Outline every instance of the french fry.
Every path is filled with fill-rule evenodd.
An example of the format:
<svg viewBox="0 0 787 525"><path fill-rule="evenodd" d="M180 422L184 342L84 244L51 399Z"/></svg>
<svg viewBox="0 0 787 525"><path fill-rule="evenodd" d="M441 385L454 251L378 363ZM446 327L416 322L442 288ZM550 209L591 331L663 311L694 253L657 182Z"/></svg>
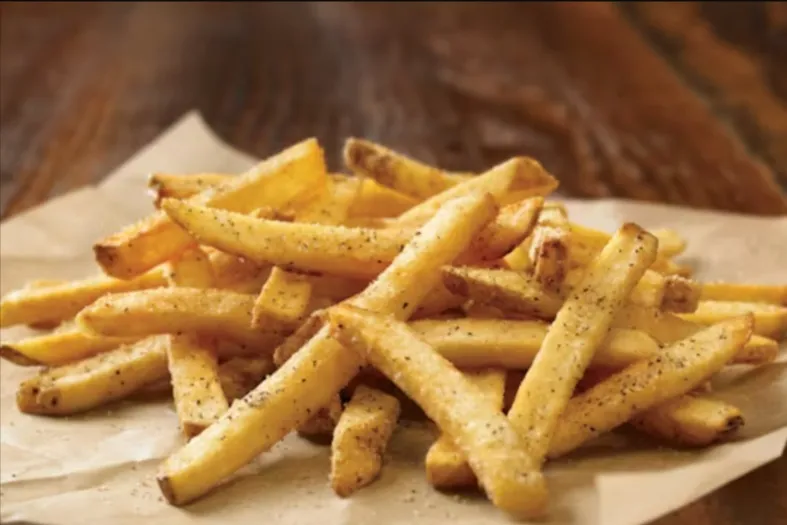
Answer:
<svg viewBox="0 0 787 525"><path fill-rule="evenodd" d="M668 259L681 254L685 250L687 243L676 231L669 229L654 229L650 231L658 240L659 245L658 252L659 259L660 258Z"/></svg>
<svg viewBox="0 0 787 525"><path fill-rule="evenodd" d="M701 300L705 301L709 300L722 301L738 301L760 303L768 303L778 305L787 306L787 285L772 285L740 284L717 282L711 282L707 283L703 283L701 293Z"/></svg>
<svg viewBox="0 0 787 525"><path fill-rule="evenodd" d="M456 265L471 264L485 264L499 259L514 248L528 236L535 224L543 203L543 197L535 197L503 207L495 220L487 225L473 241L464 254L457 259Z"/></svg>
<svg viewBox="0 0 787 525"><path fill-rule="evenodd" d="M616 314L637 282L656 257L657 243L656 239L636 225L629 223L623 225L613 236L595 260L588 266L585 277L561 308L547 332L540 350L521 384L508 415L513 427L528 438L528 450L537 462L545 458L551 440L561 416L575 388L597 349L604 340Z"/></svg>
<svg viewBox="0 0 787 525"><path fill-rule="evenodd" d="M198 247L194 246L185 250L176 256L169 265L166 277L170 286L175 286L197 288L209 288L215 285L216 278L209 258L205 252Z"/></svg>
<svg viewBox="0 0 787 525"><path fill-rule="evenodd" d="M100 299L80 312L76 319L82 329L106 336L122 337L143 336L167 333L196 333L208 335L217 334L234 340L245 345L238 350L248 355L258 355L273 351L275 347L288 333L281 328L272 326L263 331L251 328L252 311L254 302L254 296L213 289L179 288L164 288L159 289L108 295Z"/></svg>
<svg viewBox="0 0 787 525"><path fill-rule="evenodd" d="M549 457L554 458L564 455L588 440L621 425L636 415L689 392L703 383L714 373L724 366L744 345L752 333L753 320L750 314L716 324L670 346L648 360L636 363L613 375L571 400L561 418L549 447Z"/></svg>
<svg viewBox="0 0 787 525"><path fill-rule="evenodd" d="M240 283L255 282L259 282L259 286L254 290L247 293L258 293L262 285L267 279L271 270L271 265L261 265L240 257L226 253L211 247L201 247L208 255L214 274L216 287L226 289L236 286Z"/></svg>
<svg viewBox="0 0 787 525"><path fill-rule="evenodd" d="M476 486L477 482L475 475L460 450L454 444L450 436L442 433L437 440L428 450L425 461L427 479L432 486L439 489L447 489ZM465 372L465 377L480 390L489 403L495 410L502 411L506 377L505 371L492 369Z"/></svg>
<svg viewBox="0 0 787 525"><path fill-rule="evenodd" d="M461 183L420 203L402 214L396 220L397 224L404 226L419 226L427 221L447 202L458 197L469 195L487 193L491 194L500 205L506 205L526 198L547 195L557 188L558 182L548 173L544 170L540 164L532 159L524 157L517 157L496 166L485 173Z"/></svg>
<svg viewBox="0 0 787 525"><path fill-rule="evenodd" d="M702 286L698 283L682 277L674 275L670 275L665 278L665 287L664 296L662 300L661 309L666 311L687 313L695 311L698 305L702 290Z"/></svg>
<svg viewBox="0 0 787 525"><path fill-rule="evenodd" d="M422 302L418 310L414 313L413 317L418 319L429 318L444 314L445 312L460 308L467 300L466 298L450 292L441 281L435 286L427 297Z"/></svg>
<svg viewBox="0 0 787 525"><path fill-rule="evenodd" d="M318 195L300 210L295 213L295 221L300 222L319 224L343 224L349 214L349 210L359 193L361 181L355 178L332 176L327 179L325 187Z"/></svg>
<svg viewBox="0 0 787 525"><path fill-rule="evenodd" d="M530 367L545 338L549 325L543 322L494 319L467 319L449 320L419 320L410 322L411 329L440 354L459 368L483 368L526 369ZM636 330L612 329L594 354L591 366L613 369L619 369L656 354L660 348L658 343L645 333Z"/></svg>
<svg viewBox="0 0 787 525"><path fill-rule="evenodd" d="M418 203L416 199L380 184L373 179L365 178L361 182L360 190L349 210L350 217L383 218L395 217L406 211Z"/></svg>
<svg viewBox="0 0 787 525"><path fill-rule="evenodd" d="M76 328L65 331L31 337L14 342L3 342L0 346L0 357L21 366L60 366L93 356L124 344L131 344L140 338L136 337L109 337L90 334Z"/></svg>
<svg viewBox="0 0 787 525"><path fill-rule="evenodd" d="M171 504L182 505L203 495L231 474L273 445L323 407L347 384L363 365L361 357L343 347L331 337L329 327L323 327L281 367L241 400L235 401L226 414L184 447L172 455L161 465L157 479L162 492ZM351 300L354 305L407 319L440 278L440 268L454 259L468 246L472 237L497 213L494 204L488 197L473 196L446 204L413 238L387 269L360 294Z"/></svg>
<svg viewBox="0 0 787 525"><path fill-rule="evenodd" d="M449 292L463 297L472 299L477 302L497 307L505 311L546 319L554 318L563 302L560 297L543 289L534 279L522 273L507 270L503 270L463 267L444 267L443 272L443 283Z"/></svg>
<svg viewBox="0 0 787 525"><path fill-rule="evenodd" d="M228 408L228 403L221 385L217 360L206 343L193 335L165 335L168 360L168 367L171 379L176 410L184 434L189 438L198 434L219 418Z"/></svg>
<svg viewBox="0 0 787 525"><path fill-rule="evenodd" d="M162 199L167 198L187 199L207 189L221 185L232 180L234 175L213 173L183 174L153 173L149 176L148 181L149 192L153 195L156 208Z"/></svg>
<svg viewBox="0 0 787 525"><path fill-rule="evenodd" d="M539 216L537 225L533 231L530 246L529 258L533 263L533 274L538 282L547 290L559 291L567 270L569 255L571 233L566 215L558 209L553 208L542 210Z"/></svg>
<svg viewBox="0 0 787 525"><path fill-rule="evenodd" d="M189 199L192 203L245 213L261 206L280 207L320 187L327 177L322 150L314 139L309 139L293 146L263 161L245 173L220 186L207 189ZM102 240L94 246L96 260L107 275L127 279L138 275L165 261L195 242L188 233L178 226L164 213L159 211Z"/></svg>
<svg viewBox="0 0 787 525"><path fill-rule="evenodd" d="M334 433L335 428L343 413L343 408L340 396L338 394L333 396L328 404L320 409L309 419L298 426L297 431L299 436L315 441L327 441L331 439Z"/></svg>
<svg viewBox="0 0 787 525"><path fill-rule="evenodd" d="M252 218L236 213L196 206L185 202L168 199L162 202L162 207L177 223L185 228L202 243L262 264L274 264L291 271L327 273L352 278L372 278L380 273L394 258L415 233L413 227L376 229L364 228L350 228L332 225L292 223ZM478 235L471 246L459 260L473 262L495 260L527 235L538 201L511 206Z"/></svg>
<svg viewBox="0 0 787 525"><path fill-rule="evenodd" d="M736 407L725 402L702 395L689 395L681 396L633 417L629 422L633 427L645 433L669 443L696 447L707 446L725 439L739 429L745 421L741 411Z"/></svg>
<svg viewBox="0 0 787 525"><path fill-rule="evenodd" d="M634 288L629 298L629 302L645 306L659 307L665 301L666 277L652 270L647 270ZM567 295L573 289L582 281L586 271L584 266L571 268L565 276L563 293ZM572 255L579 250L572 250Z"/></svg>
<svg viewBox="0 0 787 525"><path fill-rule="evenodd" d="M650 335L662 344L670 344L685 338L689 337L702 329L702 325L685 320L673 314L656 309L629 304L626 308L620 311L613 323L614 327L642 330ZM733 358L732 363L751 364L762 364L773 361L777 356L779 349L777 341L754 334L739 352Z"/></svg>
<svg viewBox="0 0 787 525"><path fill-rule="evenodd" d="M275 370L275 366L270 358L266 356L257 356L255 357L234 357L224 362L219 365L219 377L222 390L228 402L230 402L243 397L255 387L268 375Z"/></svg>
<svg viewBox="0 0 787 525"><path fill-rule="evenodd" d="M106 294L160 287L166 285L166 281L164 268L157 268L134 279L126 281L103 276L98 276L76 281L70 281L45 287L25 288L5 295L0 302L0 327L22 324L29 324L42 322L57 323L72 318L82 309Z"/></svg>
<svg viewBox="0 0 787 525"><path fill-rule="evenodd" d="M165 348L165 336L157 336L144 339L130 345L125 345L109 352L98 355L79 362L47 370L21 384L17 393L17 406L21 412L50 415L69 415L85 411L110 402L122 399L144 387L167 376L167 360Z"/></svg>
<svg viewBox="0 0 787 525"><path fill-rule="evenodd" d="M253 309L252 327L263 328L273 325L296 325L303 319L307 312L312 294L312 286L308 280L300 276L275 267L269 277L255 301Z"/></svg>
<svg viewBox="0 0 787 525"><path fill-rule="evenodd" d="M751 312L754 317L754 333L760 335L777 339L787 330L787 307L764 303L755 303L724 301L700 301L694 313L678 314L683 319L703 325L708 325Z"/></svg>
<svg viewBox="0 0 787 525"><path fill-rule="evenodd" d="M525 445L501 412L495 408L476 386L409 329L407 325L392 318L372 314L350 306L336 306L328 311L333 334L346 346L361 355L391 380L422 408L466 457L485 492L496 506L520 518L532 518L544 513L547 497L546 487L538 464L526 451Z"/></svg>
<svg viewBox="0 0 787 525"><path fill-rule="evenodd" d="M449 176L439 169L427 165L373 142L356 138L348 138L345 143L343 155L346 166L359 176L369 177L386 186L410 196L420 201L440 193L456 185L457 179Z"/></svg>
<svg viewBox="0 0 787 525"><path fill-rule="evenodd" d="M364 385L359 385L341 415L335 429L331 446L331 461L330 482L335 493L341 497L346 497L374 481L379 475L382 468L384 451L395 428L400 412L399 401L394 397Z"/></svg>

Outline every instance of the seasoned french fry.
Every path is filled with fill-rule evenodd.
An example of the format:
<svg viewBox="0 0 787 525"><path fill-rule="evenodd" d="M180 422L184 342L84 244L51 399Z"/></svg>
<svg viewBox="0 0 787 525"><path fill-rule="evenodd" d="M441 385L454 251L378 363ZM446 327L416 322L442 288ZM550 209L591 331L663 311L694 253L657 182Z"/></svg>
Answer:
<svg viewBox="0 0 787 525"><path fill-rule="evenodd" d="M254 304L252 322L252 327L261 328L273 325L296 325L306 315L312 294L312 286L308 280L300 276L275 267L272 271L268 280L263 287Z"/></svg>
<svg viewBox="0 0 787 525"><path fill-rule="evenodd" d="M260 383L266 376L275 370L275 366L270 358L266 356L258 356L254 357L234 357L224 362L219 365L219 378L221 383L221 387L227 400L231 402L244 396Z"/></svg>
<svg viewBox="0 0 787 525"><path fill-rule="evenodd" d="M189 438L198 434L219 418L228 408L228 403L221 385L217 360L206 343L193 335L168 335L166 343L168 360L168 367L171 378L176 409L183 433Z"/></svg>
<svg viewBox="0 0 787 525"><path fill-rule="evenodd" d="M613 324L615 327L641 330L647 333L663 344L669 344L691 336L702 329L702 325L685 320L673 314L653 308L648 308L637 305L630 304L619 312ZM775 360L779 350L777 341L754 334L739 352L734 357L731 363L756 364L762 364Z"/></svg>
<svg viewBox="0 0 787 525"><path fill-rule="evenodd" d="M694 312L678 315L683 319L703 325L708 325L751 312L754 317L754 333L767 337L780 338L787 328L787 307L764 303L755 303L724 301L701 301Z"/></svg>
<svg viewBox="0 0 787 525"><path fill-rule="evenodd" d="M167 280L170 286L175 286L197 288L209 288L215 285L216 278L209 258L205 252L195 245L178 254L170 264L167 273Z"/></svg>
<svg viewBox="0 0 787 525"><path fill-rule="evenodd" d="M102 335L120 337L143 336L166 333L182 333L216 334L228 337L245 345L237 350L249 355L257 355L272 351L287 334L281 327L272 326L263 331L251 327L252 312L254 301L254 296L213 289L179 288L163 288L151 290L108 295L81 311L76 320L81 328Z"/></svg>
<svg viewBox="0 0 787 525"><path fill-rule="evenodd" d="M347 497L356 491L374 481L379 475L382 468L384 451L395 428L400 412L399 401L394 397L364 385L359 385L342 413L334 432L331 447L331 461L330 482L335 493L341 497Z"/></svg>
<svg viewBox="0 0 787 525"><path fill-rule="evenodd" d="M668 347L648 360L636 363L615 374L571 400L561 418L549 447L549 457L553 458L566 454L588 440L621 425L637 414L689 392L703 383L714 373L724 366L744 345L752 333L753 320L750 314L716 324Z"/></svg>
<svg viewBox="0 0 787 525"><path fill-rule="evenodd" d="M522 273L506 270L500 270L464 267L444 267L443 272L443 282L448 291L454 294L471 299L482 304L486 304L497 307L503 310L546 319L550 319L554 317L560 308L563 302L561 298L545 290L532 278Z"/></svg>
<svg viewBox="0 0 787 525"><path fill-rule="evenodd" d="M457 259L456 264L482 264L497 260L513 249L528 236L534 226L543 202L543 197L535 197L503 207L493 222L489 223L473 241L464 254Z"/></svg>
<svg viewBox="0 0 787 525"><path fill-rule="evenodd" d="M47 370L21 384L17 393L17 406L21 412L51 415L68 415L82 412L101 405L124 398L145 386L166 377L167 373L167 359L165 349L165 336L157 336L144 339L130 345L125 345L106 353L95 356L79 362Z"/></svg>
<svg viewBox="0 0 787 525"><path fill-rule="evenodd" d="M458 449L449 435L441 434L435 443L430 447L426 456L425 463L427 478L430 484L439 489L470 487L477 485L476 477L466 460L460 449ZM465 377L478 388L489 403L495 410L502 411L503 405L506 377L505 371L492 369L465 372Z"/></svg>
<svg viewBox="0 0 787 525"><path fill-rule="evenodd" d="M126 281L103 276L98 276L76 281L70 281L45 287L25 288L5 295L0 302L0 328L18 324L29 324L42 322L57 323L73 317L82 309L106 294L160 287L166 285L166 281L164 268L157 268L134 279Z"/></svg>
<svg viewBox="0 0 787 525"><path fill-rule="evenodd" d="M343 413L343 409L340 396L338 394L333 396L327 406L320 409L309 419L297 427L298 436L304 437L308 439L320 441L330 440L334 434L335 428Z"/></svg>
<svg viewBox="0 0 787 525"><path fill-rule="evenodd" d="M540 164L532 159L524 157L517 157L496 166L483 174L461 183L420 203L398 217L396 221L399 225L408 226L418 226L426 222L447 202L458 197L469 195L487 193L491 194L500 205L506 205L526 198L547 195L557 188L558 182L548 173L544 170Z"/></svg>
<svg viewBox="0 0 787 525"><path fill-rule="evenodd" d="M202 247L208 255L214 274L216 287L226 289L236 286L240 283L259 282L259 286L254 290L246 293L258 293L262 285L267 279L271 270L270 265L261 265L240 257L226 253L211 247Z"/></svg>
<svg viewBox="0 0 787 525"><path fill-rule="evenodd" d="M513 250L506 255L503 259L503 267L520 272L532 272L533 266L533 262L530 256L530 249L532 242L532 237L527 237Z"/></svg>
<svg viewBox="0 0 787 525"><path fill-rule="evenodd" d="M236 401L225 415L165 461L160 468L157 479L162 492L170 503L181 505L198 498L238 469L269 448L323 407L347 384L363 365L361 357L343 347L331 337L329 328L323 327L279 369L241 400ZM471 196L445 205L413 238L386 270L359 295L350 301L355 305L395 316L400 319L407 319L440 278L440 268L454 259L468 246L472 238L497 212L489 196Z"/></svg>
<svg viewBox="0 0 787 525"><path fill-rule="evenodd" d="M68 364L106 351L124 344L131 344L140 338L136 337L109 337L90 334L76 328L68 330L40 336L34 336L14 342L3 342L0 346L0 357L21 366L34 366L38 365L57 366Z"/></svg>
<svg viewBox="0 0 787 525"><path fill-rule="evenodd" d="M456 294L451 293L441 281L435 286L427 297L422 302L419 308L412 316L419 319L428 318L443 314L448 311L460 308L467 300L466 298Z"/></svg>
<svg viewBox="0 0 787 525"><path fill-rule="evenodd" d="M220 186L208 189L188 199L195 204L232 210L238 212L245 213L261 206L280 207L322 186L327 178L322 150L315 139L309 139L293 146L263 161L245 173ZM165 261L194 243L193 238L175 223L164 213L159 211L102 240L94 246L95 258L106 274L120 278L130 278L138 275Z"/></svg>
<svg viewBox="0 0 787 525"><path fill-rule="evenodd" d="M386 186L410 196L420 201L440 193L456 185L458 180L447 175L439 169L427 165L373 142L356 138L348 138L345 143L343 155L345 164L354 172L360 176L369 177Z"/></svg>
<svg viewBox="0 0 787 525"><path fill-rule="evenodd" d="M185 228L201 242L223 251L247 258L260 264L275 264L287 270L309 272L324 272L352 278L371 278L377 275L388 265L415 233L412 227L375 229L313 224L291 223L252 218L227 211L196 206L178 200L164 200L162 207L176 222ZM495 222L480 232L472 244L460 260L472 262L495 260L527 235L538 201L512 206L498 216Z"/></svg>
<svg viewBox="0 0 787 525"><path fill-rule="evenodd" d="M522 321L495 319L467 319L449 320L420 320L410 322L411 329L445 358L459 368L486 368L525 369L530 367L545 338L549 325L540 321ZM643 332L623 329L612 329L593 356L592 366L614 369L622 368L639 360L646 359L657 353L660 348L657 342Z"/></svg>
<svg viewBox="0 0 787 525"><path fill-rule="evenodd" d="M526 451L526 446L504 415L491 404L477 387L408 328L406 324L392 318L372 314L350 306L336 306L328 311L333 334L350 349L360 354L414 400L453 442L466 457L484 490L496 506L520 518L532 518L544 513L547 497L546 486L538 464Z"/></svg>
<svg viewBox="0 0 787 525"><path fill-rule="evenodd" d="M295 213L295 221L300 222L319 224L330 224L334 225L343 224L349 213L349 210L360 190L360 180L355 178L332 176L327 179L324 189L312 200L300 210Z"/></svg>
<svg viewBox="0 0 787 525"><path fill-rule="evenodd" d="M350 217L383 218L395 217L406 211L418 203L416 199L380 184L373 179L363 178L361 184L360 190L349 210Z"/></svg>
<svg viewBox="0 0 787 525"><path fill-rule="evenodd" d="M208 188L212 188L228 182L233 179L233 175L213 173L183 174L154 173L148 177L148 187L150 192L154 198L154 203L157 208L161 200L168 198L186 199L195 195L203 191Z"/></svg>
<svg viewBox="0 0 787 525"><path fill-rule="evenodd" d="M629 300L632 303L639 304L645 306L659 307L664 301L664 297L666 286L666 277L652 270L647 270L632 291ZM563 293L567 295L573 289L581 282L585 274L585 266L571 268L565 276ZM572 255L579 250L572 250Z"/></svg>
<svg viewBox="0 0 787 525"><path fill-rule="evenodd" d="M722 301L738 301L760 303L766 303L787 306L787 285L768 285L746 284L738 284L718 282L702 283L701 300L705 301L709 300Z"/></svg>
<svg viewBox="0 0 787 525"><path fill-rule="evenodd" d="M654 229L650 231L658 240L659 245L658 252L659 258L664 258L668 259L681 254L685 250L687 243L676 231L669 229Z"/></svg>
<svg viewBox="0 0 787 525"><path fill-rule="evenodd" d="M744 424L744 417L738 408L725 402L702 395L693 395L689 394L674 399L635 416L630 420L630 424L639 430L669 443L687 446L706 446L724 439L732 434Z"/></svg>
<svg viewBox="0 0 787 525"><path fill-rule="evenodd" d="M656 257L657 243L656 239L636 225L629 223L624 225L612 237L596 259L588 266L585 277L561 308L546 335L540 350L520 386L508 416L514 428L528 437L528 449L537 462L545 458L551 440L561 416L575 388L597 349L604 340L616 314L637 282Z"/></svg>
<svg viewBox="0 0 787 525"><path fill-rule="evenodd" d="M569 254L571 233L565 213L555 208L543 209L539 216L537 225L533 231L530 246L529 258L533 263L533 273L536 279L545 289L558 292L563 282L569 262Z"/></svg>
<svg viewBox="0 0 787 525"><path fill-rule="evenodd" d="M661 310L676 312L682 312L686 313L695 311L698 305L702 289L702 286L698 283L679 276L672 275L665 277L665 286L664 295L661 305Z"/></svg>

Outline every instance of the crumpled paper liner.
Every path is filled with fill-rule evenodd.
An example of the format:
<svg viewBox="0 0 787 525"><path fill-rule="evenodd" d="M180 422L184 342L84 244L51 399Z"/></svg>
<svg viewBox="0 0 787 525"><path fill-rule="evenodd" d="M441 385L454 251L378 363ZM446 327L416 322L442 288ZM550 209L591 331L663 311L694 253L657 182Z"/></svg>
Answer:
<svg viewBox="0 0 787 525"><path fill-rule="evenodd" d="M210 523L348 524L373 522L377 524L419 523L490 524L511 521L480 496L439 494L426 484L422 460L433 437L418 424L404 424L395 432L381 479L348 499L337 498L328 487L329 450L290 436L209 496L182 510L165 504L154 481L158 462L182 443L171 401L150 399L121 403L77 417L57 419L19 414L14 401L16 385L32 372L3 361L0 365L0 521L57 524L112 523L116 525ZM618 525L643 523L684 505L782 454L787 438L787 361L784 350L776 364L758 368L737 367L726 370L715 382L715 394L743 408L748 423L734 442L699 451L666 449L628 431L606 435L546 468L551 494L549 524ZM146 175L152 171L187 172L241 172L255 160L223 143L208 129L199 115L192 112L131 159L97 187L86 187L8 220L0 226L0 292L4 293L34 278L75 278L97 272L89 247L97 239L153 210L146 192ZM583 224L613 232L623 221L635 221L647 228L673 227L690 241L684 260L697 266L699 278L769 283L784 282L787 253L787 219L751 217L613 200L566 201L573 219ZM27 329L3 330L3 340L24 336Z"/></svg>

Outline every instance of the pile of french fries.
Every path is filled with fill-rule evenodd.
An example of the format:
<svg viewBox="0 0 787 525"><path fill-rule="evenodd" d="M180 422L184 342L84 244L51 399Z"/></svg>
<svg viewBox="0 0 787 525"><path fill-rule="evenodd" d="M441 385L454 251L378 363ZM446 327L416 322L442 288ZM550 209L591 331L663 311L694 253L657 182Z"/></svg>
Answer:
<svg viewBox="0 0 787 525"><path fill-rule="evenodd" d="M318 141L309 139L266 159L243 174L153 174L149 183L158 211L93 246L102 274L81 281L36 281L1 298L0 325L26 325L52 332L2 344L1 357L32 371L19 387L16 401L21 412L50 416L72 415L151 391L172 396L185 443L160 465L158 484L169 503L180 506L204 495L293 431L331 445L330 485L343 498L376 480L405 402L413 401L439 432L425 459L425 475L437 490L479 487L496 506L519 518L539 517L547 511L548 491L541 468L598 436L625 424L674 446L707 446L731 436L745 421L740 409L713 397L708 380L728 364L762 365L774 360L787 324L787 286L701 283L691 279L691 269L675 261L687 245L674 230L647 231L629 222L611 235L573 223L561 203L547 199L559 183L534 160L519 156L475 176L445 172L368 141L348 139L343 156L351 175L329 174Z"/></svg>

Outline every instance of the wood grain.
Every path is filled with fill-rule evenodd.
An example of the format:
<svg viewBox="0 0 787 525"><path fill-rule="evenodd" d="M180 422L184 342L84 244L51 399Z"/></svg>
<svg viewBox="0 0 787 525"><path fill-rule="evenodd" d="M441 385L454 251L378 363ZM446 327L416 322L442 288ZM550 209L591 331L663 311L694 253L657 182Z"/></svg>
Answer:
<svg viewBox="0 0 787 525"><path fill-rule="evenodd" d="M328 152L331 167L338 168L342 141L348 135L368 137L450 170L480 170L513 154L534 155L561 179L561 194L591 198L613 196L767 215L787 214L787 10L784 3L597 3L272 3L0 3L0 216L8 217L59 194L97 181L186 112L196 107L224 139L261 157L308 136L317 136ZM751 524L776 525L787 513L787 459L781 458L660 521L658 525Z"/></svg>

